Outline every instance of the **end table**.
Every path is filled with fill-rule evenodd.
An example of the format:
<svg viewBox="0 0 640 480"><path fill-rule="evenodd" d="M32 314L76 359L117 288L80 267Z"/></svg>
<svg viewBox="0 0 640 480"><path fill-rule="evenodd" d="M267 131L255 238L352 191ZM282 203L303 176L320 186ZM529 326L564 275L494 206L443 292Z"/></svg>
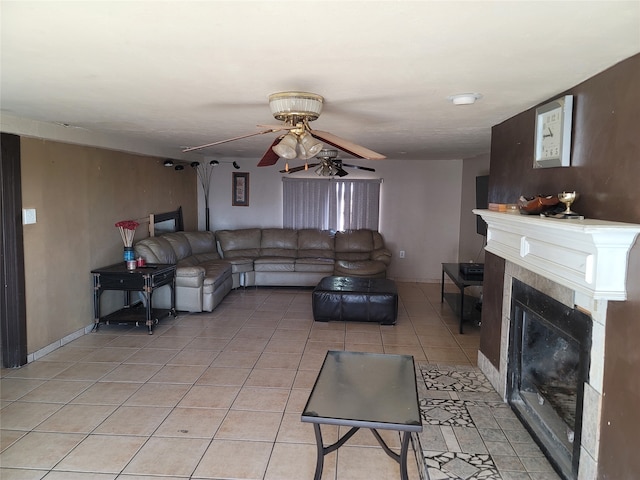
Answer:
<svg viewBox="0 0 640 480"><path fill-rule="evenodd" d="M463 335L463 323L465 311L465 296L464 291L466 287L473 286L483 286L483 275L466 275L461 272L460 267L461 263L442 263L441 298L441 303L446 299L451 308L457 313L459 307L459 317L460 321L459 328L459 333ZM444 286L445 274L449 277L458 288L460 293L458 294L446 294L444 291ZM468 301L471 297L467 296Z"/></svg>
<svg viewBox="0 0 640 480"><path fill-rule="evenodd" d="M127 269L125 262L112 265L92 270L94 287L94 318L95 324L93 330L97 332L100 322L108 324L112 322L133 322L137 324L140 320L140 313L136 314L135 304L131 305L131 291L138 291L144 295L145 311L144 319L149 331L149 335L153 333L152 326L159 321L153 318L152 299L153 292L158 288L165 285L169 285L171 290L171 305L167 313L176 317L175 304L175 276L176 266L171 264L150 264L131 270ZM120 290L125 292L125 307L102 318L100 312L100 296L104 290Z"/></svg>

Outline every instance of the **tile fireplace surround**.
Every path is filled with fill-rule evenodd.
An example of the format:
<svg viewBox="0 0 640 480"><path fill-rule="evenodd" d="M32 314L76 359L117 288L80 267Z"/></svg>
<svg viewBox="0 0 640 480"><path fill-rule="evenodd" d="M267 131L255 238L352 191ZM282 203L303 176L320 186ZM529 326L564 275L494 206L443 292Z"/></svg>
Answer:
<svg viewBox="0 0 640 480"><path fill-rule="evenodd" d="M483 210L473 210L488 223L486 251L506 259L505 270L499 369L497 369L479 352L478 365L499 394L506 400L512 279L517 279L572 308L576 307L590 314L593 322L592 333L591 361L588 381L585 385L579 473L578 480L593 480L597 474L603 382L606 316L608 300L626 300L626 277L628 253L640 231L640 225L594 220L562 220Z"/></svg>

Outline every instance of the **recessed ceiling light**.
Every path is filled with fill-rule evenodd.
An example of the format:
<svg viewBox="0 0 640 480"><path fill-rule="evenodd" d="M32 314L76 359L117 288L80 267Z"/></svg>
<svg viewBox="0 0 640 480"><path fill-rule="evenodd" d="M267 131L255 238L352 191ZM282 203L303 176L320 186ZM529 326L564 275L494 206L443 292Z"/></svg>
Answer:
<svg viewBox="0 0 640 480"><path fill-rule="evenodd" d="M446 98L449 100L455 105L469 105L474 104L477 100L482 98L482 94L476 93L466 93L462 94L458 94L452 95Z"/></svg>

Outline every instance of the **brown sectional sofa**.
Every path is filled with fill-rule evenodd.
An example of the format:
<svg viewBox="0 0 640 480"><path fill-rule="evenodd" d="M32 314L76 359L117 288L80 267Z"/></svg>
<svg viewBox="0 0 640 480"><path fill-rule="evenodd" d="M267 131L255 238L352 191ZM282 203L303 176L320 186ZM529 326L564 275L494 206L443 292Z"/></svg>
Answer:
<svg viewBox="0 0 640 480"><path fill-rule="evenodd" d="M149 263L157 263L176 264L176 285L175 306L177 310L195 312L212 311L232 289L233 282L231 274L231 265L226 261L221 259L217 251L214 232L179 232L167 233L160 236L147 238L136 243L134 247L136 257L141 256ZM165 289L154 295L154 304L161 307L168 307L169 294Z"/></svg>
<svg viewBox="0 0 640 480"><path fill-rule="evenodd" d="M385 248L383 238L378 232L364 229L342 232L323 231L314 229L250 228L251 229L219 230L216 235L221 256L231 262L235 286L315 286L324 276L337 275L343 276L385 278L391 258L391 252Z"/></svg>
<svg viewBox="0 0 640 480"><path fill-rule="evenodd" d="M252 286L315 286L322 278L333 275L356 277L384 278L392 256L378 232L364 229L341 232L323 231L311 229L250 228L212 232L174 232L138 241L135 246L136 256L141 256L149 263L177 263L176 278L176 309L193 312L212 311L232 288Z"/></svg>

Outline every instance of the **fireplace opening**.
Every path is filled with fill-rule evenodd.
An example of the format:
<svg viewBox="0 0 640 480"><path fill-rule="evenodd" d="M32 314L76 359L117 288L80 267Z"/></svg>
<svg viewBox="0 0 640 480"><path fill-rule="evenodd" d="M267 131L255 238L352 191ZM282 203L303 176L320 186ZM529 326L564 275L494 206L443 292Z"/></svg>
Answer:
<svg viewBox="0 0 640 480"><path fill-rule="evenodd" d="M509 404L531 434L560 475L567 479L577 479L579 463L584 385L588 378L591 343L591 317L578 310L567 306L514 278L512 288L511 319L507 395Z"/></svg>

